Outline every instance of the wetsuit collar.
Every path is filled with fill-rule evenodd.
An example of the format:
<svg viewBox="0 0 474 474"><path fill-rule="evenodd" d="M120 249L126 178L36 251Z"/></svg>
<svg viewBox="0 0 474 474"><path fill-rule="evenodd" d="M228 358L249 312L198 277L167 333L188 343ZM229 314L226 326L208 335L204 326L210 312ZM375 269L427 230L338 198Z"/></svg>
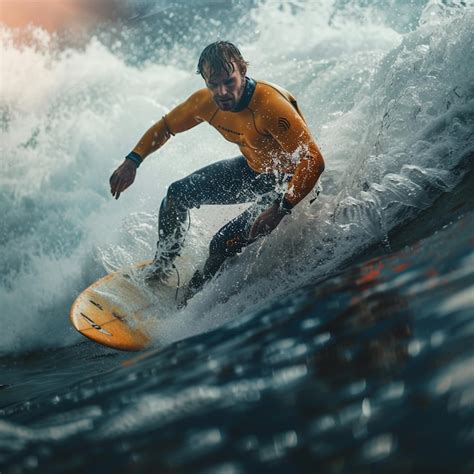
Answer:
<svg viewBox="0 0 474 474"><path fill-rule="evenodd" d="M236 107L231 112L239 112L245 109L249 104L255 90L256 86L256 81L252 78L245 76L245 84L243 93L241 98L239 102Z"/></svg>

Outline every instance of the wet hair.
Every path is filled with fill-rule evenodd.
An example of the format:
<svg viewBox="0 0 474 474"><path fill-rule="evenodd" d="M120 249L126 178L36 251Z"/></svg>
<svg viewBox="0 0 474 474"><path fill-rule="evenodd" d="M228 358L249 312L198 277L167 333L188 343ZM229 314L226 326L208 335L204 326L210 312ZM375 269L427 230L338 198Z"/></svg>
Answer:
<svg viewBox="0 0 474 474"><path fill-rule="evenodd" d="M247 67L249 63L245 61L239 49L232 43L225 41L217 41L207 46L202 52L199 59L197 67L197 73L204 77L204 68L208 66L211 75L217 72L226 72L229 76L234 70L234 66L233 62L236 64L240 72L241 72Z"/></svg>

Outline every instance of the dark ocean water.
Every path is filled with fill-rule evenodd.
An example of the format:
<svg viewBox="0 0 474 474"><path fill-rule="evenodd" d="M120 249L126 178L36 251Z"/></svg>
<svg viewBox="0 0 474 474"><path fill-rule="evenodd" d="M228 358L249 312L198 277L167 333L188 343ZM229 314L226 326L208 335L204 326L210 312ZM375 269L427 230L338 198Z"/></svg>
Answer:
<svg viewBox="0 0 474 474"><path fill-rule="evenodd" d="M100 25L92 38L55 36L36 28L0 28L2 63L0 211L0 260L3 270L0 280L0 473L125 472L261 473L268 472L381 473L471 473L474 469L474 207L473 203L474 107L472 34L474 21L471 5L460 2L307 2L299 1L171 2L123 1L118 19ZM200 49L218 36L237 41L250 61L252 75L279 83L295 93L328 163L317 203L303 202L270 237L247 249L181 311L157 312L153 348L138 354L120 353L85 340L68 325L68 310L78 293L106 272L150 257L155 243L157 206L170 182L213 160L235 155L235 150L203 126L176 138L142 167L136 185L115 203L108 196L107 182L110 173L148 125L202 84L193 71ZM192 213L188 257L202 262L212 233L239 210L208 209Z"/></svg>
<svg viewBox="0 0 474 474"><path fill-rule="evenodd" d="M474 337L473 311L474 257L474 216L471 196L472 176L451 194L442 196L428 212L393 234L392 243L400 249L391 252L375 250L372 258L350 265L346 270L315 285L306 286L220 328L134 357L83 342L75 346L0 359L5 385L1 391L0 454L7 473L30 472L364 472L471 472L474 466L472 450L474 431ZM431 235L417 240L412 234L423 230ZM443 224L431 234L430 225Z"/></svg>

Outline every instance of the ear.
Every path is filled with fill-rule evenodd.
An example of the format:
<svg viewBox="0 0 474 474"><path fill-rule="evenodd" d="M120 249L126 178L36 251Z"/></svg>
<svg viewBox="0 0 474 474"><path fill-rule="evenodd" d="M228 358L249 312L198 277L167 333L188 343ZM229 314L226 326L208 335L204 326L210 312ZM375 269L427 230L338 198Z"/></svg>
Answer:
<svg viewBox="0 0 474 474"><path fill-rule="evenodd" d="M242 77L246 77L245 76L247 72L247 67L246 65L242 65L240 68L240 72Z"/></svg>

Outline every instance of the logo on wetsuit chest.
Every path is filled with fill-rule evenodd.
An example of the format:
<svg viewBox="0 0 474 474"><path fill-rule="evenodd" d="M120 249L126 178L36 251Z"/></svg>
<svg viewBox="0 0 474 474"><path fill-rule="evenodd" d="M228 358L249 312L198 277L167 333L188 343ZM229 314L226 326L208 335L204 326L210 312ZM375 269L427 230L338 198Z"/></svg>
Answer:
<svg viewBox="0 0 474 474"><path fill-rule="evenodd" d="M228 132L238 136L242 136L243 134L239 132L233 130L220 125L218 125L216 126L220 129Z"/></svg>

